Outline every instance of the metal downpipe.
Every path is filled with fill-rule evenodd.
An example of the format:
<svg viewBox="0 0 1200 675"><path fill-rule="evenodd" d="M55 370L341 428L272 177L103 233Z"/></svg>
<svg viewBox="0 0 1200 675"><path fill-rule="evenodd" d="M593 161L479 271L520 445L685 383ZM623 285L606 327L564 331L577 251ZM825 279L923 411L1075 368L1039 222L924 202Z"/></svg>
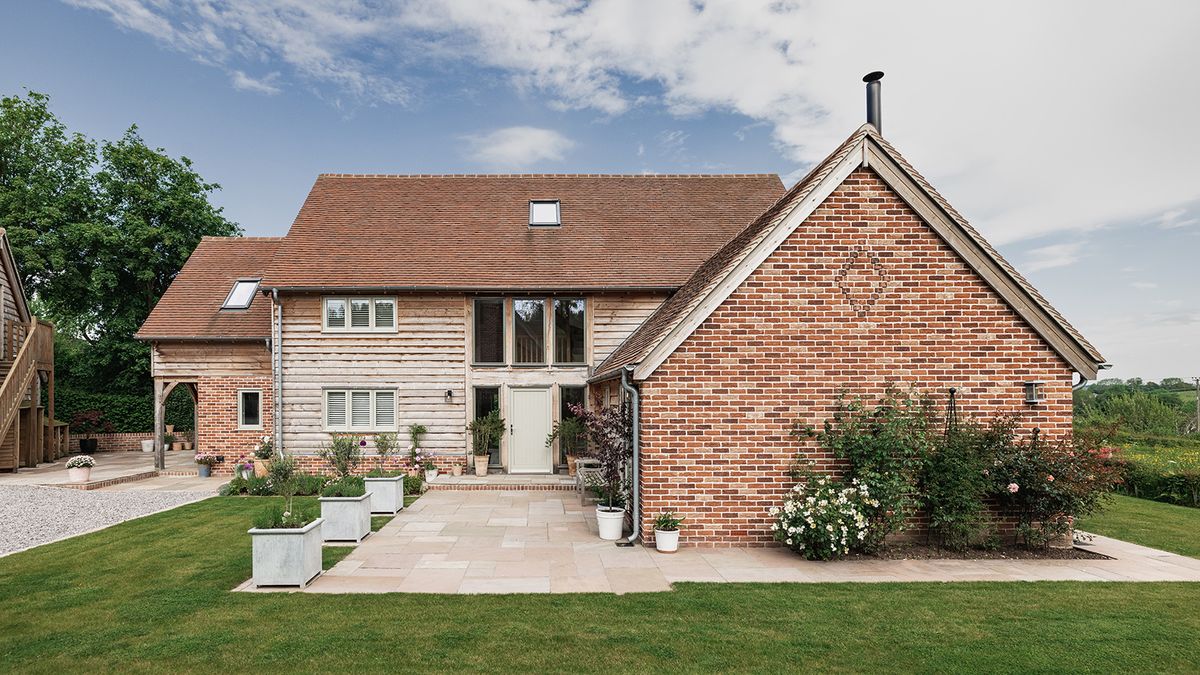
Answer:
<svg viewBox="0 0 1200 675"><path fill-rule="evenodd" d="M640 435L639 431L640 417L640 405L639 392L630 382L630 377L633 370L632 366L627 366L622 370L621 387L630 397L632 425L632 494L631 503L632 531L628 538L617 542L616 546L632 547L640 535Z"/></svg>

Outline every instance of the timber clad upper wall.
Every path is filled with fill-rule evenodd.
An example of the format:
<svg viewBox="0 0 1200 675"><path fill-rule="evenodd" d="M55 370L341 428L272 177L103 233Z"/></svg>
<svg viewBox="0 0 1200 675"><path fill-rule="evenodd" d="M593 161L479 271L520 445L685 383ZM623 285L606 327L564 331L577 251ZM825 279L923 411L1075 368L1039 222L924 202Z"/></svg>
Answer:
<svg viewBox="0 0 1200 675"><path fill-rule="evenodd" d="M143 339L168 338L214 338L218 339L241 338L267 338L270 334L270 300L257 294L247 310L221 310L222 306L237 278L260 278L280 243L280 238L254 237L204 237L137 333L137 337Z"/></svg>
<svg viewBox="0 0 1200 675"><path fill-rule="evenodd" d="M593 365L597 365L605 359L660 306L668 295L664 293L648 294L597 295L589 299L593 330Z"/></svg>
<svg viewBox="0 0 1200 675"><path fill-rule="evenodd" d="M776 175L603 176L591 175L382 176L323 175L318 178L264 279L265 286L288 288L536 289L673 288L683 283L697 266L783 194L783 186ZM530 228L528 201L534 199L558 199L561 204L561 227Z"/></svg>
<svg viewBox="0 0 1200 675"><path fill-rule="evenodd" d="M170 380L194 380L199 377L244 376L271 376L270 354L264 342L229 343L225 342L202 343L196 342L157 342L152 345L151 356L152 375Z"/></svg>

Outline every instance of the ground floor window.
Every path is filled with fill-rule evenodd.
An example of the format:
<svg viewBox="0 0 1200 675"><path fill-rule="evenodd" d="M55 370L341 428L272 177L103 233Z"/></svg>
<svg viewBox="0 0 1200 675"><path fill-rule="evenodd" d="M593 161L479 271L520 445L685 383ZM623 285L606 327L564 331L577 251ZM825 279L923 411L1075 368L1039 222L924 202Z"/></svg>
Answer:
<svg viewBox="0 0 1200 675"><path fill-rule="evenodd" d="M262 394L261 390L239 390L238 395L238 428L245 430L259 430L263 428L261 404Z"/></svg>
<svg viewBox="0 0 1200 675"><path fill-rule="evenodd" d="M476 418L485 416L492 411L500 409L500 387L475 387L474 392L474 414ZM498 441L494 448L489 448L489 465L495 467L501 466L499 446Z"/></svg>
<svg viewBox="0 0 1200 675"><path fill-rule="evenodd" d="M325 427L327 431L344 431L357 432L390 431L396 430L396 396L393 390L326 390L324 394L325 417Z"/></svg>

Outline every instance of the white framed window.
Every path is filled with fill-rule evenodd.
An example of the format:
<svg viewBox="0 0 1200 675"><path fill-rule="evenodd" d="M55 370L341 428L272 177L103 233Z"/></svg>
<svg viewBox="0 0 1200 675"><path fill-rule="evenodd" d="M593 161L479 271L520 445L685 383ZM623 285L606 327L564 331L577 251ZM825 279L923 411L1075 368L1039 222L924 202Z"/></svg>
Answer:
<svg viewBox="0 0 1200 675"><path fill-rule="evenodd" d="M394 431L397 429L396 420L396 392L392 390L350 389L331 389L324 392L324 413L325 429L329 431L354 432Z"/></svg>
<svg viewBox="0 0 1200 675"><path fill-rule="evenodd" d="M238 430L263 430L262 407L262 391L258 389L240 389L238 393Z"/></svg>
<svg viewBox="0 0 1200 675"><path fill-rule="evenodd" d="M397 323L395 298L387 297L324 297L322 305L322 326L324 332L395 332Z"/></svg>
<svg viewBox="0 0 1200 675"><path fill-rule="evenodd" d="M561 225L560 204L559 200L530 200L529 205L530 214L529 221L530 226L535 227L555 227Z"/></svg>
<svg viewBox="0 0 1200 675"><path fill-rule="evenodd" d="M260 279L240 279L235 282L222 306L222 309L247 309L251 305L260 282Z"/></svg>

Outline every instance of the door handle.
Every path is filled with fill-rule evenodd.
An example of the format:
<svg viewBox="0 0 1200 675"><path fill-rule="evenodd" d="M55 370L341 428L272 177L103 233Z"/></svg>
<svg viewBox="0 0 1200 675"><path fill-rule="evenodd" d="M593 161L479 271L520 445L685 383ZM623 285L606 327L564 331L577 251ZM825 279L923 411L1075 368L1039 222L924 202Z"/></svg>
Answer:
<svg viewBox="0 0 1200 675"><path fill-rule="evenodd" d="M510 425L510 435L515 435L515 429L513 425L511 423Z"/></svg>

